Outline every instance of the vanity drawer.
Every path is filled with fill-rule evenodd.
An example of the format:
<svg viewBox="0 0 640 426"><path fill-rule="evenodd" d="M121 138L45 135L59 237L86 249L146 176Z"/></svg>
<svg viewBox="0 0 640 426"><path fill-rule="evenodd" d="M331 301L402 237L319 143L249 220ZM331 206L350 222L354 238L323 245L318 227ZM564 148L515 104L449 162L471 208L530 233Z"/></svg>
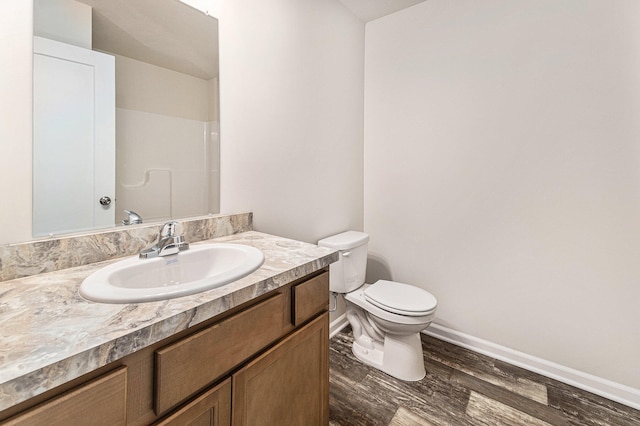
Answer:
<svg viewBox="0 0 640 426"><path fill-rule="evenodd" d="M127 371L125 366L88 382L61 395L53 398L2 423L5 426L47 425L58 424L63 425L76 424L80 421L87 424L108 426L125 425L126 421Z"/></svg>
<svg viewBox="0 0 640 426"><path fill-rule="evenodd" d="M295 327L299 325L316 314L328 309L329 299L329 273L325 272L315 277L292 287L292 322Z"/></svg>
<svg viewBox="0 0 640 426"><path fill-rule="evenodd" d="M154 407L156 414L160 415L195 393L202 389L263 348L283 335L284 329L285 296L281 292L239 313L225 319L205 329L155 352L155 390Z"/></svg>

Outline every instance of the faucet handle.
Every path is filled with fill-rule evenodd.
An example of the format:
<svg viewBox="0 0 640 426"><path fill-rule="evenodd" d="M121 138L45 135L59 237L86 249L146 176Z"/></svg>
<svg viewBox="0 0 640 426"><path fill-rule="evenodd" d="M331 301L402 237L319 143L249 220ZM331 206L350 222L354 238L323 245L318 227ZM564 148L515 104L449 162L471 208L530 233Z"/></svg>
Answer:
<svg viewBox="0 0 640 426"><path fill-rule="evenodd" d="M152 247L142 250L139 255L140 258L149 258L159 256L166 256L176 254L180 252L189 249L189 243L184 241L183 230L182 225L175 221L171 221L164 224L160 232L157 243Z"/></svg>
<svg viewBox="0 0 640 426"><path fill-rule="evenodd" d="M164 224L160 232L160 238L173 237L182 236L182 225L175 221L171 221Z"/></svg>

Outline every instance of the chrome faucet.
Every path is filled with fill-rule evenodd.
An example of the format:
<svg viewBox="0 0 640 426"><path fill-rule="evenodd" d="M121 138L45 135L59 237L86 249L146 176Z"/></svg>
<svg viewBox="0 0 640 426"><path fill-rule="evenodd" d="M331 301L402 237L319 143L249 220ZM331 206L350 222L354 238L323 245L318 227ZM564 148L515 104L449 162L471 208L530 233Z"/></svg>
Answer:
<svg viewBox="0 0 640 426"><path fill-rule="evenodd" d="M178 222L172 221L164 224L160 232L157 243L152 247L142 250L139 255L140 258L151 258L159 256L166 256L176 254L189 248L189 243L185 242L182 232L182 227Z"/></svg>
<svg viewBox="0 0 640 426"><path fill-rule="evenodd" d="M129 210L125 210L123 211L127 214L128 218L124 220L122 220L122 224L126 226L128 225L141 224L143 223L142 217L135 212Z"/></svg>

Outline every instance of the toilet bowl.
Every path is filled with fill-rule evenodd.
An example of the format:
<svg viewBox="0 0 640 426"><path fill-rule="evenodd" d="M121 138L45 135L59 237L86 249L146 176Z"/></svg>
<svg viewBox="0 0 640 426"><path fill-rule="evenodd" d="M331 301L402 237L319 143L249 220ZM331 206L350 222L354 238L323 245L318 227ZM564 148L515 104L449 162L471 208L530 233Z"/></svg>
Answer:
<svg viewBox="0 0 640 426"><path fill-rule="evenodd" d="M413 381L421 380L426 374L420 337L419 333L429 326L435 315L437 304L436 298L425 290L415 286L386 280L380 280L372 284L364 284L368 236L364 232L348 231L319 241L317 245L338 249L340 253L339 261L330 266L330 290L344 295L347 307L346 316L352 328L354 337L353 353L359 360L390 375L402 380Z"/></svg>

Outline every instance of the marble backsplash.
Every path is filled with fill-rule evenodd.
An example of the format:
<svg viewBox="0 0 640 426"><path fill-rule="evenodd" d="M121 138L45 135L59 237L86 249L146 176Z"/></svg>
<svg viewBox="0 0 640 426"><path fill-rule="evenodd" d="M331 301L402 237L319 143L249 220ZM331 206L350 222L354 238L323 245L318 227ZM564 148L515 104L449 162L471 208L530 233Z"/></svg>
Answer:
<svg viewBox="0 0 640 426"><path fill-rule="evenodd" d="M74 235L22 243L0 246L0 282L89 264L115 258L134 255L155 242L162 224L156 223L122 227L80 235ZM240 213L242 214L208 216L178 220L183 226L186 242L196 242L253 230L252 213Z"/></svg>

